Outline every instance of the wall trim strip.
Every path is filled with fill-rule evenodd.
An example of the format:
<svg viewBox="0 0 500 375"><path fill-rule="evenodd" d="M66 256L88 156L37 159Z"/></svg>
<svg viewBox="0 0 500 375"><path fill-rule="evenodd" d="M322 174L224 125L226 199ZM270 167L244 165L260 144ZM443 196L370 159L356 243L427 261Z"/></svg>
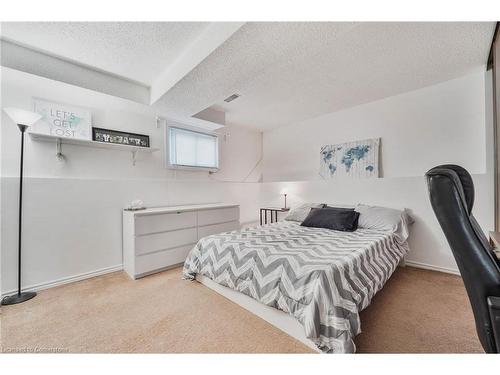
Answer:
<svg viewBox="0 0 500 375"><path fill-rule="evenodd" d="M23 287L23 291L37 291L55 287L87 279L106 274L123 270L123 264L113 266L104 268L89 272L79 274L50 281L33 285ZM8 295L15 293L18 289L13 289L2 293L2 297Z"/></svg>
<svg viewBox="0 0 500 375"><path fill-rule="evenodd" d="M456 275L461 276L459 270L457 269L450 268L432 265L424 263L412 261L410 260L405 260L405 265L411 267L424 269L441 272Z"/></svg>
<svg viewBox="0 0 500 375"><path fill-rule="evenodd" d="M44 283L37 284L29 286L23 288L24 291L37 291L46 289L88 279L106 274L123 270L123 264L113 266L104 268L89 272L67 277L58 279ZM458 270L450 268L437 266L419 262L405 260L405 265L411 267L425 269L440 272L461 276ZM15 293L15 289L2 293L2 297L8 295Z"/></svg>

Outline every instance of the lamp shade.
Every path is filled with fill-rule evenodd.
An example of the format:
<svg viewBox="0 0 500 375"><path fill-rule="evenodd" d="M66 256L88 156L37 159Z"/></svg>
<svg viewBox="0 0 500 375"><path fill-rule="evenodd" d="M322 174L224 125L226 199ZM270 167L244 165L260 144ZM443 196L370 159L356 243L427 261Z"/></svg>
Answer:
<svg viewBox="0 0 500 375"><path fill-rule="evenodd" d="M16 108L11 107L3 108L4 112L17 124L29 126L33 125L37 121L42 118L42 115L34 112Z"/></svg>

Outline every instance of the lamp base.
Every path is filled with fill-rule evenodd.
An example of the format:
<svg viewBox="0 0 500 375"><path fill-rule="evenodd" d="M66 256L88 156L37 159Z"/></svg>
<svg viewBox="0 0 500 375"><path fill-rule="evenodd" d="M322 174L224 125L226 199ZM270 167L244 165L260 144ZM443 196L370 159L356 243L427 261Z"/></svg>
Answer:
<svg viewBox="0 0 500 375"><path fill-rule="evenodd" d="M1 302L1 305L12 305L24 302L33 298L36 296L36 292L21 292L23 293L4 297Z"/></svg>

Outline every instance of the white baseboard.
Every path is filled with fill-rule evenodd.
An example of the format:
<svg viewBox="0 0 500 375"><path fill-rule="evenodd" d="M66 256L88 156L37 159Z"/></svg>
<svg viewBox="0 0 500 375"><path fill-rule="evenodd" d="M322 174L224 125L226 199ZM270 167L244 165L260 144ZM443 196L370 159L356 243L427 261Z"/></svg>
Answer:
<svg viewBox="0 0 500 375"><path fill-rule="evenodd" d="M93 271L76 275L58 279L51 281L23 287L23 291L37 291L54 287L86 279L102 275L113 272L119 271L123 269L123 265L119 264L114 266L108 267ZM2 297L17 292L17 288L13 290L7 291L2 293Z"/></svg>
<svg viewBox="0 0 500 375"><path fill-rule="evenodd" d="M460 276L460 273L458 269L443 267L431 265L425 263L417 262L409 260L405 260L405 265L407 266L424 269L436 271L446 273L452 274Z"/></svg>
<svg viewBox="0 0 500 375"><path fill-rule="evenodd" d="M259 220L251 220L253 221L240 222L240 228L245 228L259 225Z"/></svg>
<svg viewBox="0 0 500 375"><path fill-rule="evenodd" d="M23 291L37 291L54 287L90 278L113 272L120 271L123 269L123 264L112 266L93 271L76 275L58 279L43 283L28 286L23 288ZM457 269L446 268L413 261L405 260L403 265L412 267L426 269L441 272L457 275L461 276ZM14 289L1 293L2 297L8 295L15 293L18 290Z"/></svg>

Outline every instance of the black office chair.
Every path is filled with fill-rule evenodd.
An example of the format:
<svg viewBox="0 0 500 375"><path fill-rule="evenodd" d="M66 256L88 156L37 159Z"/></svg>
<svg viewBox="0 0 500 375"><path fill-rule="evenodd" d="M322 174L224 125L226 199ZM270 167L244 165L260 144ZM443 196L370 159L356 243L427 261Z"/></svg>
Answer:
<svg viewBox="0 0 500 375"><path fill-rule="evenodd" d="M486 353L500 353L500 264L487 239L472 214L472 209L474 201L474 186L470 174L462 167L455 165L441 165L429 170L426 175L431 204L451 248L461 274L473 310L478 337Z"/></svg>

